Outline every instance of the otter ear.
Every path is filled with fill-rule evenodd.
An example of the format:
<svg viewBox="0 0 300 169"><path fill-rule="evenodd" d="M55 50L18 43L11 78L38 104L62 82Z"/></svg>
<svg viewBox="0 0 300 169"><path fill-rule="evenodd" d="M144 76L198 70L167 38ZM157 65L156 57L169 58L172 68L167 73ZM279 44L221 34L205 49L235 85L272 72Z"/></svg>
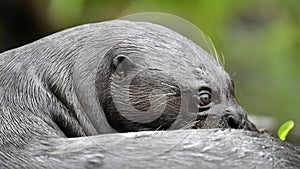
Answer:
<svg viewBox="0 0 300 169"><path fill-rule="evenodd" d="M132 62L133 61L126 56L124 55L118 55L116 56L112 59L111 67L111 71L112 73L116 73L123 76L126 76L130 70L134 69L137 66Z"/></svg>

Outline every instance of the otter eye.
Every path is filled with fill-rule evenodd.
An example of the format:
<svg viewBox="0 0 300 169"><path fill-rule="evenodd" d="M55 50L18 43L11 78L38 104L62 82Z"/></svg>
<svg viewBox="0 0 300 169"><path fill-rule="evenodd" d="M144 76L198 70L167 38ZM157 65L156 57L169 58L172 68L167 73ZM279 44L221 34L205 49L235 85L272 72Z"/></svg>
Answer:
<svg viewBox="0 0 300 169"><path fill-rule="evenodd" d="M199 111L209 110L207 109L209 109L208 105L212 102L211 91L207 89L204 89L199 91L198 100Z"/></svg>
<svg viewBox="0 0 300 169"><path fill-rule="evenodd" d="M205 106L209 104L210 102L211 104L211 95L208 93L201 93L199 96L199 105L201 106Z"/></svg>

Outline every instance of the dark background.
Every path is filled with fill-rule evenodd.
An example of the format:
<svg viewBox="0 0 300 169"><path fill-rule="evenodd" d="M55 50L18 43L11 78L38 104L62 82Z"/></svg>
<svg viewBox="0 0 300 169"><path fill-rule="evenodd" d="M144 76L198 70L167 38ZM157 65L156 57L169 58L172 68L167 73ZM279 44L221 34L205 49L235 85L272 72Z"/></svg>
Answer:
<svg viewBox="0 0 300 169"><path fill-rule="evenodd" d="M288 137L288 141L300 144L300 51L300 0L253 0L249 1L233 0L192 0L188 1L174 0L78 0L0 0L0 52L23 45L60 30L85 23L115 19L121 16L138 12L163 12L173 14L188 20L197 26L204 32L211 37L219 53L225 56L225 69L229 72L236 83L236 93L239 101L249 114L258 116L259 126L269 129L275 134L280 124L288 120L294 120L296 126Z"/></svg>

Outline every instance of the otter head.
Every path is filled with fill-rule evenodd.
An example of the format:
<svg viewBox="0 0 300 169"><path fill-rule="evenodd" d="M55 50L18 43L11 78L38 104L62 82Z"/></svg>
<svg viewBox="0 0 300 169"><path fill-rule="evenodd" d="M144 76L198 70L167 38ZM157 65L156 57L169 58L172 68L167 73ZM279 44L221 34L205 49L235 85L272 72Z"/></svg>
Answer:
<svg viewBox="0 0 300 169"><path fill-rule="evenodd" d="M234 95L234 86L230 77L219 63L205 51L200 47L185 37L175 32L164 27L148 23L136 23L136 25L128 30L124 31L120 30L116 42L113 47L109 49L100 65L98 75L102 79L97 81L98 90L98 98L102 107L108 122L116 131L121 132L148 130L158 130L196 128L230 128L239 129L256 130L255 126L247 119L246 113L239 104Z"/></svg>

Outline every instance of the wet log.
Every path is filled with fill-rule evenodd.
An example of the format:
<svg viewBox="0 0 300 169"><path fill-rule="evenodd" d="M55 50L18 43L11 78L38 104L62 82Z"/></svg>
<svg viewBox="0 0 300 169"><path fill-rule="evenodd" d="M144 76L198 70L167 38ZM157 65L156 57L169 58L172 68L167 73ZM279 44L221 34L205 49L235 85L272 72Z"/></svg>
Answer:
<svg viewBox="0 0 300 169"><path fill-rule="evenodd" d="M53 138L45 139L44 137L32 142L21 149L11 149L13 148L2 149L0 153L0 168L4 167L9 168L109 168L120 169L128 168L132 169L143 168L224 168L291 168L300 168L300 148L286 142L265 134L241 130L227 129L202 129L198 130L157 131L130 133L122 133L101 135L89 137L73 138Z"/></svg>

